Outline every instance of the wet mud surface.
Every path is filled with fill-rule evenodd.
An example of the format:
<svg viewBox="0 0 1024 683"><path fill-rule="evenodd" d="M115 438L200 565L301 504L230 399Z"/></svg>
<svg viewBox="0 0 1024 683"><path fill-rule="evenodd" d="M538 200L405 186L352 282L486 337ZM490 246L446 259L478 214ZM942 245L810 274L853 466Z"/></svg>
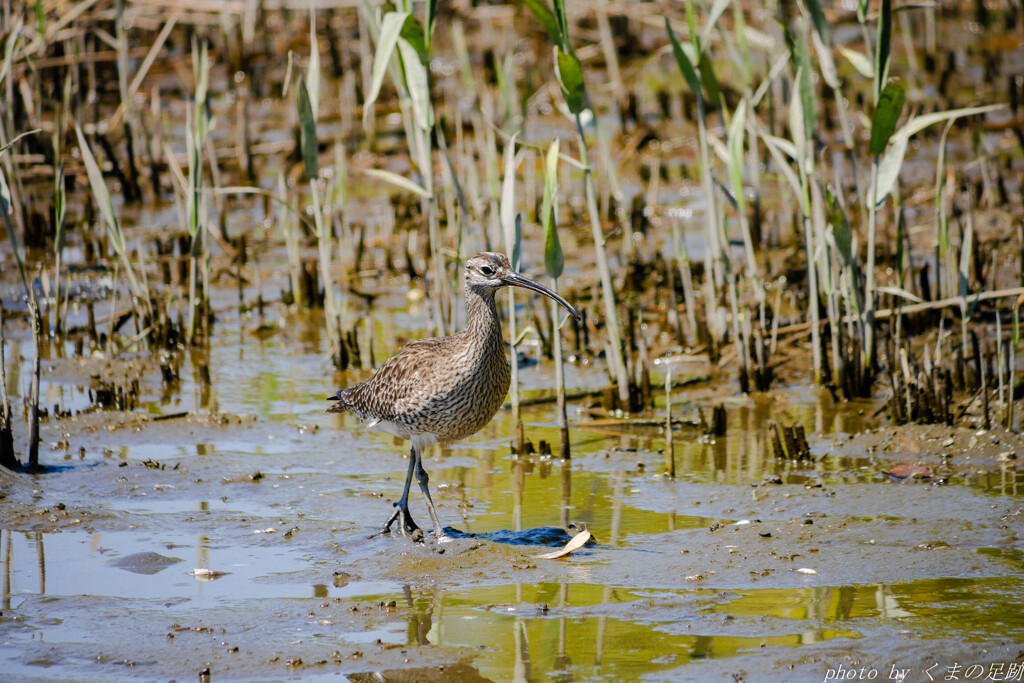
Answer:
<svg viewBox="0 0 1024 683"><path fill-rule="evenodd" d="M933 426L881 427L861 405L832 405L828 396L794 391L771 408L807 425L812 458L795 462L773 458L758 421L764 398L728 402L730 433L723 438L676 432L676 479L662 476L664 439L658 427L582 426L573 430L574 459L510 455L506 443L512 429L505 411L476 438L426 460L441 519L467 537L419 544L397 535L369 538L386 519L407 469L403 444L361 431L350 417L330 418L316 399L330 388L312 357L293 359L286 348L243 337L236 350L264 376L247 387L217 380L219 412L195 411L188 400L160 401L159 385L141 386L140 407L132 411L92 410L43 422L44 473L2 473L4 601L0 626L0 664L6 680L186 679L209 670L214 680L283 680L334 677L353 680L821 680L844 669L908 670L905 680L923 680L955 663L994 667L1024 661L1024 503L1019 494L1022 437L1001 431ZM535 557L568 539L544 535L571 522L587 526L597 542L557 561ZM70 397L87 384L92 370L70 360L47 376ZM556 436L547 407L523 408L531 439ZM722 392L709 385L694 388L693 399ZM427 512L415 495L412 512L422 523ZM542 371L529 367L522 381L527 385Z"/></svg>

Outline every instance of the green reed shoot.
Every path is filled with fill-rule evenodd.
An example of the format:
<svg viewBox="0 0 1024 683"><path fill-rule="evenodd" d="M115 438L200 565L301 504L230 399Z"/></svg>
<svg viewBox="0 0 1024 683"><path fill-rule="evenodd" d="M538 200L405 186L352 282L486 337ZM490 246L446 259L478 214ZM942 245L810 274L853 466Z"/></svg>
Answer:
<svg viewBox="0 0 1024 683"><path fill-rule="evenodd" d="M206 229L206 203L203 194L204 180L202 154L210 124L207 103L209 88L209 76L210 64L206 42L198 48L193 44L193 55L195 90L193 107L187 111L186 126L186 143L188 166L186 205L186 228L190 237L189 270L189 293L188 320L186 334L189 342L194 343L196 339L196 321L197 311L206 308L201 301L197 301L197 286L198 268L202 268L205 273L208 269L208 257ZM204 302L209 293L204 290L202 295Z"/></svg>
<svg viewBox="0 0 1024 683"><path fill-rule="evenodd" d="M559 142L557 138L551 144L545 157L544 172L545 179L540 220L543 228L545 251L545 266L547 274L552 280L552 288L557 292L559 279L564 271L564 257L557 230L557 185ZM553 353L555 362L557 409L557 423L560 434L560 455L564 460L571 456L565 398L565 390L561 335L561 326L564 320L556 302L550 300L552 321Z"/></svg>
<svg viewBox="0 0 1024 683"><path fill-rule="evenodd" d="M514 270L519 270L521 239L521 217L515 210L515 177L517 165L515 135L506 144L505 153L504 174L500 204L500 217L507 255ZM514 287L507 287L511 366L510 398L512 407L513 422L517 427L517 433L522 434L519 398L518 363L518 343L514 291Z"/></svg>
<svg viewBox="0 0 1024 683"><path fill-rule="evenodd" d="M596 262L600 278L606 326L609 337L610 353L608 357L611 372L616 382L620 404L627 408L629 404L629 383L620 332L615 293L608 264L604 235L600 220L593 175L588 152L582 115L589 105L582 64L572 48L569 36L569 26L565 8L565 0L554 0L554 13L540 0L535 0L526 4L543 25L554 43L555 76L570 114L574 119L580 159L574 164L583 171L584 189L595 249Z"/></svg>
<svg viewBox="0 0 1024 683"><path fill-rule="evenodd" d="M872 120L869 150L872 156L871 179L868 208L868 246L864 302L865 306L863 327L864 343L862 366L866 376L871 376L875 361L875 288L876 228L879 191L879 176L880 156L886 149L904 104L905 94L901 87L884 81L889 67L889 42L891 35L891 0L883 0L880 14L875 64L875 110Z"/></svg>
<svg viewBox="0 0 1024 683"><path fill-rule="evenodd" d="M405 110L406 103L412 111L413 123L409 128L407 138L411 158L419 169L422 185L387 171L376 171L377 177L416 194L421 198L421 206L427 218L432 260L436 326L440 334L448 334L454 312L445 317L443 310L446 279L440 234L438 205L434 184L432 143L435 125L428 69L431 38L437 11L437 0L429 0L425 6L425 23L413 14L411 0L402 0L402 11L389 12L384 15L377 29L377 51L374 56L371 81L367 87L367 95L364 104L364 128L368 126L385 74L390 72ZM392 66L392 58L395 54L401 67L400 71ZM366 6L365 14L372 17L374 13Z"/></svg>
<svg viewBox="0 0 1024 683"><path fill-rule="evenodd" d="M301 134L301 147L305 176L310 188L314 223L318 246L320 277L323 283L326 325L331 347L331 355L337 362L340 340L339 321L332 274L332 253L330 225L325 221L320 194L319 181L319 154L317 128L321 83L321 77L315 15L311 12L310 21L310 34L311 52L306 74L296 83L296 104Z"/></svg>
<svg viewBox="0 0 1024 683"><path fill-rule="evenodd" d="M707 248L705 254L705 260L709 267L705 270L705 313L712 344L717 351L724 339L725 332L722 323L723 316L719 310L717 288L723 285L725 277L722 261L725 250L722 244L722 233L718 223L719 212L713 185L709 140L706 111L706 89L703 81L704 73L699 71L700 55L692 5L687 2L687 19L692 40L685 47L676 37L668 18L664 16L665 25L676 63L687 85L697 100L697 116L701 186L707 202L706 223ZM712 91L716 91L715 86L709 86Z"/></svg>
<svg viewBox="0 0 1024 683"><path fill-rule="evenodd" d="M62 103L58 110L53 136L53 148L57 158L54 173L54 225L55 287L54 301L55 305L54 322L54 333L59 336L62 332L64 311L61 294L62 260L66 237L65 223L66 215L66 196L63 158L62 153L66 134L65 113L70 107L70 79L66 78L64 85L64 90Z"/></svg>
<svg viewBox="0 0 1024 683"><path fill-rule="evenodd" d="M80 127L76 124L75 129L82 157L87 173L94 200L105 225L110 243L121 262L129 282L132 294L132 308L135 309L138 300L144 304L147 319L152 319L152 313L149 293L140 283L129 257L126 242L119 222L114 212L111 198L100 168Z"/></svg>

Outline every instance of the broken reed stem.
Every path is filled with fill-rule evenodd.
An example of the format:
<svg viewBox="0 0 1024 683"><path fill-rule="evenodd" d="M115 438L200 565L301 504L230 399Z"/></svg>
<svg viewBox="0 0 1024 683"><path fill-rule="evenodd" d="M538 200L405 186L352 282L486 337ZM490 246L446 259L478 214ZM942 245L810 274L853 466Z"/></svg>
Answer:
<svg viewBox="0 0 1024 683"><path fill-rule="evenodd" d="M446 336L450 331L453 314L447 316L445 310L445 292L447 281L445 273L440 232L437 197L435 187L433 165L433 148L432 139L436 126L431 126L430 130L424 131L416 124L419 166L425 189L429 196L421 200L428 222L428 231L434 276L436 322L439 335Z"/></svg>
<svg viewBox="0 0 1024 683"><path fill-rule="evenodd" d="M672 387L671 372L670 368L666 375L665 385L666 399L666 420L665 425L666 435L665 458L665 475L671 478L675 478L674 437L672 427L672 396L671 391Z"/></svg>
<svg viewBox="0 0 1024 683"><path fill-rule="evenodd" d="M995 318L996 324L996 361L998 408L998 416L997 420L1001 425L1004 421L1005 413L1004 359L1002 333L1001 329L1000 316L997 311Z"/></svg>
<svg viewBox="0 0 1024 683"><path fill-rule="evenodd" d="M983 412L984 426L986 430L990 430L991 426L988 385L989 355L989 348L987 343L984 348L983 354L978 356L980 364L980 377L983 405ZM979 352L979 347L977 343L977 337L972 335L972 342L974 342L974 350L977 355Z"/></svg>
<svg viewBox="0 0 1024 683"><path fill-rule="evenodd" d="M912 304L898 307L898 311L904 315L932 310L940 310L946 308L958 307L962 305L963 300L960 296L951 298L917 304ZM980 292L972 296L969 300L978 302L1023 295L1024 295L1024 287L1019 287L987 292ZM784 326L778 328L777 334L792 334L810 330L813 326L813 322L802 322ZM875 313L875 321L891 318L896 315L897 309L879 309ZM857 322L862 318L848 313L841 321L845 323ZM963 346L965 355L969 355ZM819 324L825 322L819 320Z"/></svg>
<svg viewBox="0 0 1024 683"><path fill-rule="evenodd" d="M674 218L671 222L674 244L684 296L684 302L686 310L687 337L691 344L696 345L698 342L696 314L696 306L689 254L684 238L680 234L679 220Z"/></svg>
<svg viewBox="0 0 1024 683"><path fill-rule="evenodd" d="M295 222L284 201L278 205L278 220L283 238L285 242L289 267L288 267L293 303L299 308L310 303L303 300L301 281L301 266L298 241L295 231ZM279 171L277 179L278 195L287 199L287 187L283 171Z"/></svg>
<svg viewBox="0 0 1024 683"><path fill-rule="evenodd" d="M559 455L564 460L570 459L571 455L566 405L564 374L564 367L562 355L562 345L559 318L560 313L559 306L554 300L549 301L552 318L552 337L555 366L557 405L556 417L559 430ZM554 291L558 291L558 285L557 278L552 278Z"/></svg>
<svg viewBox="0 0 1024 683"><path fill-rule="evenodd" d="M510 343L510 390L509 395L512 407L513 424L516 425L518 437L518 452L522 452L524 445L524 435L520 411L518 371L518 346L514 296L513 287L507 287Z"/></svg>
<svg viewBox="0 0 1024 683"><path fill-rule="evenodd" d="M189 344L193 344L195 340L196 306L196 283L197 275L196 260L195 256L190 254L189 259L189 278L188 301L189 308L187 328L187 339Z"/></svg>
<svg viewBox="0 0 1024 683"><path fill-rule="evenodd" d="M28 468L33 469L38 468L39 452L39 405L41 354L41 315L37 304L33 295L29 307L32 323L34 354L29 401L29 431Z"/></svg>
<svg viewBox="0 0 1024 683"><path fill-rule="evenodd" d="M779 425L773 421L768 422L768 437L774 457L791 460L803 460L810 459L811 455L803 425L798 423L789 426Z"/></svg>
<svg viewBox="0 0 1024 683"><path fill-rule="evenodd" d="M337 309L335 300L333 282L331 276L332 263L331 254L331 235L330 226L325 223L319 194L318 179L314 178L309 181L316 229L319 258L320 275L324 289L324 297L325 315L331 356L337 363L340 340L339 335Z"/></svg>
<svg viewBox="0 0 1024 683"><path fill-rule="evenodd" d="M807 192L808 182L803 163L799 164L801 172L801 179L805 195L802 204L803 209L801 221L804 235L804 240L808 261L807 267L808 279L808 307L811 319L812 341L812 358L814 370L815 384L821 385L822 381L822 359L820 337L820 322L818 276L818 270L812 260L815 246L810 216L807 211L808 207Z"/></svg>
<svg viewBox="0 0 1024 683"><path fill-rule="evenodd" d="M1013 313L1013 326L1009 348L1010 359L1008 364L1009 368L1009 395L1006 426L1007 430L1012 430L1014 423L1015 382L1016 362L1016 348L1019 342L1020 336L1019 311L1022 301L1024 301L1024 294L1015 305Z"/></svg>
<svg viewBox="0 0 1024 683"><path fill-rule="evenodd" d="M11 469L19 467L20 463L15 456L13 442L12 415L10 400L7 388L7 370L5 354L5 332L4 307L0 302L0 467Z"/></svg>
<svg viewBox="0 0 1024 683"><path fill-rule="evenodd" d="M737 355L740 363L739 376L740 391L745 394L750 392L749 381L749 340L744 332L743 325L740 317L738 305L738 296L734 273L732 270L731 261L727 260L725 264L727 280L728 295L731 312L731 333L733 337Z"/></svg>

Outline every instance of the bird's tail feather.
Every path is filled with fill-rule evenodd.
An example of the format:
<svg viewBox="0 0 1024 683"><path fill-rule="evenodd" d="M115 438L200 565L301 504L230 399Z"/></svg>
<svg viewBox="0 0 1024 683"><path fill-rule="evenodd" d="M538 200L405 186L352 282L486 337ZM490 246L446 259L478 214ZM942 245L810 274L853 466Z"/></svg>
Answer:
<svg viewBox="0 0 1024 683"><path fill-rule="evenodd" d="M327 409L327 413L343 413L349 411L349 406L345 398L345 390L343 388L334 395L327 397L327 400L335 402Z"/></svg>

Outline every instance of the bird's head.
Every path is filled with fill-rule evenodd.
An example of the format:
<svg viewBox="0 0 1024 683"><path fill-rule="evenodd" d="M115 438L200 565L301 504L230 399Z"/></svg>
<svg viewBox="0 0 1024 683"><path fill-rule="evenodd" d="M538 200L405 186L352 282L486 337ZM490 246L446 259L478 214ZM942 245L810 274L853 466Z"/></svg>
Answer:
<svg viewBox="0 0 1024 683"><path fill-rule="evenodd" d="M579 322L582 318L576 309L554 291L521 275L515 271L506 256L499 253L483 252L467 260L465 268L465 284L467 289L491 295L499 288L506 286L520 287L540 293L556 302L564 308Z"/></svg>

